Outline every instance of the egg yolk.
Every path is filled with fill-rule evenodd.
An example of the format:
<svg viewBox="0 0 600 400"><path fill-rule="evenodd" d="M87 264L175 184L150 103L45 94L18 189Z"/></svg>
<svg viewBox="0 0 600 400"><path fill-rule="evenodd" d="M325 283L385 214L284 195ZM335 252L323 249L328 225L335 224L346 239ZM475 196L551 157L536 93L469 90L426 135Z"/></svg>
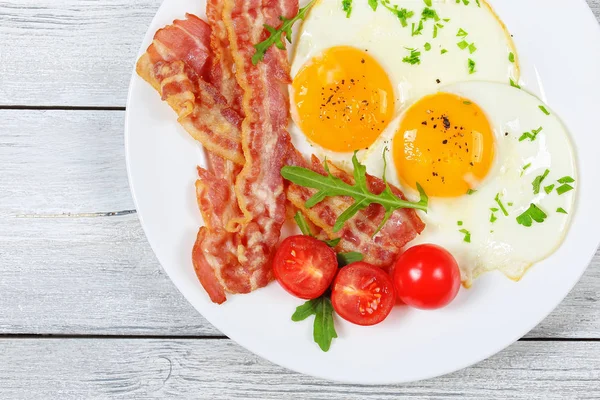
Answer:
<svg viewBox="0 0 600 400"><path fill-rule="evenodd" d="M352 47L342 46L328 49L303 67L293 80L293 102L296 107L294 119L308 139L326 149L338 152L348 152L369 147L373 143L393 117L394 109L394 93L392 85L386 73L376 60L366 52Z"/></svg>
<svg viewBox="0 0 600 400"><path fill-rule="evenodd" d="M493 162L495 150L494 137L491 126L483 110L470 100L448 93L437 93L423 98L408 109L393 140L393 156L399 178L404 183L414 188L418 182L429 196L442 197L456 197L466 194L470 189L474 190L489 172Z"/></svg>

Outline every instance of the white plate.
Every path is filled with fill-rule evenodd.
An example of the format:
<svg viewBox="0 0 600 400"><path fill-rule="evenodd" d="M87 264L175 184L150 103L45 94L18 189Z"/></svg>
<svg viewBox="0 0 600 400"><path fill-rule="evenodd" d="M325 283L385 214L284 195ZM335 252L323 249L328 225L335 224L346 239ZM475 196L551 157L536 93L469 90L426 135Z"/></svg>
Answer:
<svg viewBox="0 0 600 400"><path fill-rule="evenodd" d="M551 257L533 267L518 284L497 273L488 274L476 281L472 289L461 291L457 300L443 310L426 312L403 308L396 309L384 323L374 327L357 327L336 318L336 326L339 336L328 353L323 353L312 340L312 321L292 322L290 316L301 301L288 295L275 283L249 295L232 296L221 306L211 303L195 276L191 261L191 252L201 220L195 198L195 166L205 164L202 148L177 124L175 114L153 89L134 73L128 99L125 140L130 184L140 220L153 250L170 278L187 299L205 318L226 335L251 351L273 362L293 370L323 378L351 383L374 384L406 382L434 377L460 369L482 360L505 348L531 330L557 306L580 278L595 252L600 238L600 156L600 138L597 121L600 104L600 28L584 0L572 0L567 3L561 0L497 0L491 2L514 36L523 67L523 79L528 89L541 97L560 115L571 132L578 157L578 202L571 229L562 247ZM156 30L189 12L204 16L204 0L171 0L163 3L147 33L139 54L144 52Z"/></svg>

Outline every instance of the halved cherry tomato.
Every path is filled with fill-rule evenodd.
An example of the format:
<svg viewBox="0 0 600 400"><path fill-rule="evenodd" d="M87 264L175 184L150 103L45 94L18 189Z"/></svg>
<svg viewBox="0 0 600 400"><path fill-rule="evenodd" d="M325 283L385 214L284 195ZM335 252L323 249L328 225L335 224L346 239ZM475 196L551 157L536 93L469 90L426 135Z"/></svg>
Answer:
<svg viewBox="0 0 600 400"><path fill-rule="evenodd" d="M459 290L461 281L459 267L453 256L446 250L440 246L429 244L424 244L411 247L399 257L395 264L393 278L396 291L400 300L410 306L421 309L436 309L446 306L455 298Z"/></svg>
<svg viewBox="0 0 600 400"><path fill-rule="evenodd" d="M365 326L380 323L389 315L395 303L396 299L393 283L388 274L383 270L365 262L356 262L345 267L340 270L333 284L331 298L334 310L343 318L352 323Z"/></svg>
<svg viewBox="0 0 600 400"><path fill-rule="evenodd" d="M314 299L320 297L328 288L333 280L338 269L336 254L331 248L321 241L308 236L299 235L286 238L281 244L275 254L273 262L273 269L276 278L283 288L293 295L303 299Z"/></svg>

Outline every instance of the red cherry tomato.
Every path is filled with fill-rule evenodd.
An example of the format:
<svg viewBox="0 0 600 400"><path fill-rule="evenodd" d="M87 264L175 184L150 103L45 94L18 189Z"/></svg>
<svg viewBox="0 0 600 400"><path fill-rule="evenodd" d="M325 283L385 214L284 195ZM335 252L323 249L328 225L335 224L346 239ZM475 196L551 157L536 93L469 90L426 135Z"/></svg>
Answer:
<svg viewBox="0 0 600 400"><path fill-rule="evenodd" d="M281 244L275 254L273 262L274 275L283 288L293 295L303 299L314 299L320 297L328 288L333 280L338 269L336 254L331 248L321 241L308 236L299 235L286 238Z"/></svg>
<svg viewBox="0 0 600 400"><path fill-rule="evenodd" d="M380 268L374 266L364 262L356 262L345 267L340 270L333 284L331 299L334 310L344 319L355 324L366 326L380 323L389 315L395 303L396 299L393 283L388 274Z"/></svg>
<svg viewBox="0 0 600 400"><path fill-rule="evenodd" d="M399 257L395 264L393 275L393 279L396 291L400 300L410 306L421 309L437 309L448 305L456 296L459 290L461 281L459 267L453 256L446 250L440 246L429 244L424 244L411 247Z"/></svg>

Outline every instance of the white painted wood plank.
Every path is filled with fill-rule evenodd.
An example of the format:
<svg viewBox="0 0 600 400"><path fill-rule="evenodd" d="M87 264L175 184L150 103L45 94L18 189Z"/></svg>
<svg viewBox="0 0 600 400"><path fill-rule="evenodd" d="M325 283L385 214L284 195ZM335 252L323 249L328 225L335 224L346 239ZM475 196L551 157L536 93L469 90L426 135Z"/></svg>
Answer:
<svg viewBox="0 0 600 400"><path fill-rule="evenodd" d="M65 0L10 0L0 2L0 105L11 105L124 106L128 84L138 50L148 26L162 0L107 0L97 1Z"/></svg>
<svg viewBox="0 0 600 400"><path fill-rule="evenodd" d="M136 215L102 218L89 218L81 215L127 210L133 207L127 183L122 141L123 111L68 111L0 110L0 214L0 333L199 335L219 335L217 331L193 310L177 291L161 269L146 241ZM533 332L529 337L600 337L600 254L580 283L560 307Z"/></svg>
<svg viewBox="0 0 600 400"><path fill-rule="evenodd" d="M48 111L32 110L0 110L0 215L25 215L36 214L53 215L65 213L83 213L126 210L134 208L129 190L126 172L123 134L125 113L121 111Z"/></svg>
<svg viewBox="0 0 600 400"><path fill-rule="evenodd" d="M0 105L103 106L125 106L126 91L139 46L150 22L162 0L112 0L92 1L70 0L39 0L33 1L5 0L0 2L0 89ZM596 16L600 18L600 0L587 0Z"/></svg>
<svg viewBox="0 0 600 400"><path fill-rule="evenodd" d="M49 339L13 340L0 340L0 398L80 399L84 398L111 399L118 398L137 399L160 398L227 400L236 399L275 399L354 400L412 398L509 399L585 399L600 398L600 342L519 342L503 352L473 367L436 379L404 385L378 386L343 385L324 381L289 371L274 365L248 352L229 340L155 340L137 339L119 340Z"/></svg>

